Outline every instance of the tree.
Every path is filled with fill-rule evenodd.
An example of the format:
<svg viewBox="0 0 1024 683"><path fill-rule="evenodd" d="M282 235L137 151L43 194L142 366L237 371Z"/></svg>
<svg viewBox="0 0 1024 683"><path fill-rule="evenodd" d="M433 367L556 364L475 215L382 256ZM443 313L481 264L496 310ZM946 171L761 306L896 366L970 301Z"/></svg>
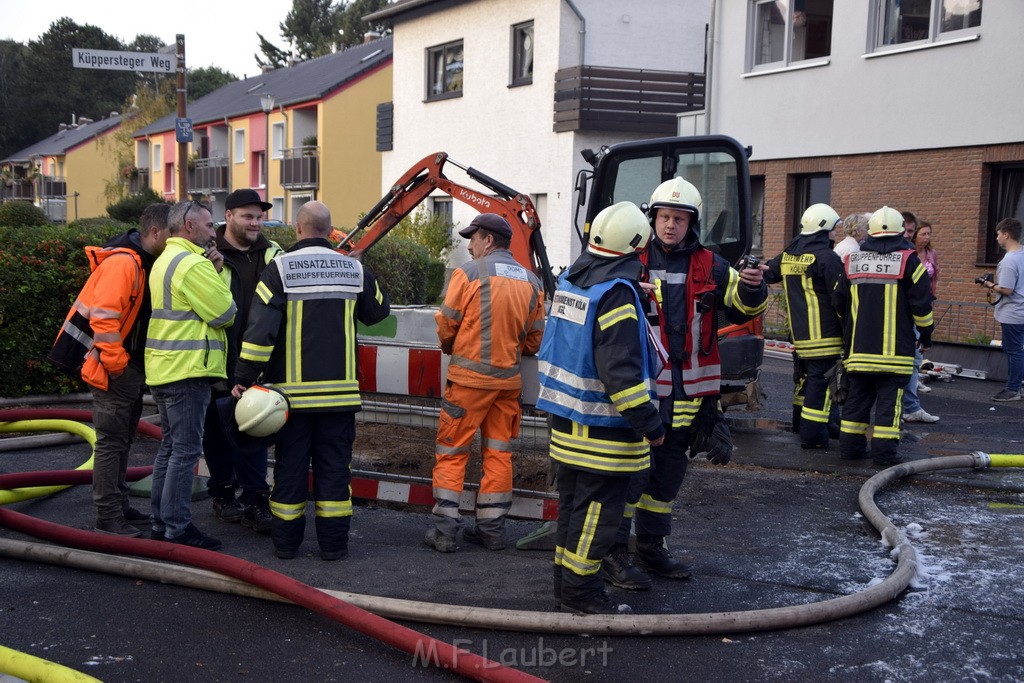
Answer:
<svg viewBox="0 0 1024 683"><path fill-rule="evenodd" d="M340 19L341 41L343 47L351 47L362 43L364 34L369 31L373 31L383 35L391 34L391 21L378 21L371 24L363 20L364 16L380 10L389 4L389 0L354 0L345 6Z"/></svg>
<svg viewBox="0 0 1024 683"><path fill-rule="evenodd" d="M214 66L188 69L188 98L190 102L200 98L227 84L239 79L229 72Z"/></svg>
<svg viewBox="0 0 1024 683"><path fill-rule="evenodd" d="M279 24L281 36L289 41L295 58L303 61L329 54L337 50L341 45L339 30L344 4L336 6L332 5L332 0L293 0L292 8L283 22ZM256 59L262 68L267 63L275 68L284 66L289 55L284 51L271 44L260 33L261 47L267 60Z"/></svg>
<svg viewBox="0 0 1024 683"><path fill-rule="evenodd" d="M141 83L124 108L125 113L120 126L110 134L99 139L98 143L102 149L109 149L115 161L110 177L104 181L104 197L110 203L114 203L126 196L128 189L119 173L122 168L135 165L135 149L134 132L176 110L176 84L173 79L165 78L158 82L156 88Z"/></svg>
<svg viewBox="0 0 1024 683"><path fill-rule="evenodd" d="M289 56L288 52L278 48L267 40L261 33L257 32L257 36L260 42L260 50L266 59L261 59L258 53L254 55L257 65L262 69L268 67L272 69L277 69L286 66Z"/></svg>
<svg viewBox="0 0 1024 683"><path fill-rule="evenodd" d="M0 128L0 158L5 158L32 143L22 144L18 133L25 127L25 122L34 116L35 112L20 106L22 93L24 92L23 80L27 50L25 46L10 40L0 40L0 118L4 123Z"/></svg>

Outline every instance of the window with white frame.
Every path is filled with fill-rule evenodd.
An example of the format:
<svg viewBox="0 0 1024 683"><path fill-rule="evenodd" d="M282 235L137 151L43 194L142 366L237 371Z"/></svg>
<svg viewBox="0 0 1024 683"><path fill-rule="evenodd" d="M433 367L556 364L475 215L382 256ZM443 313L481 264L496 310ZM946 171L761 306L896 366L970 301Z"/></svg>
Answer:
<svg viewBox="0 0 1024 683"><path fill-rule="evenodd" d="M822 58L830 56L833 25L833 0L751 0L749 18L748 62L751 69L766 66L779 67L802 61Z"/></svg>
<svg viewBox="0 0 1024 683"><path fill-rule="evenodd" d="M273 124L272 128L271 143L271 158L276 159L280 159L282 156L282 151L285 146L285 124L282 122Z"/></svg>
<svg viewBox="0 0 1024 683"><path fill-rule="evenodd" d="M977 27L981 25L982 0L876 0L876 45L880 47L925 41L934 43L946 34Z"/></svg>
<svg viewBox="0 0 1024 683"><path fill-rule="evenodd" d="M533 77L534 42L534 21L529 21L512 26L512 56L511 61L512 73L510 81L511 86L527 85L532 83Z"/></svg>
<svg viewBox="0 0 1024 683"><path fill-rule="evenodd" d="M462 96L463 87L463 42L460 40L427 49L427 89L426 100L443 99Z"/></svg>
<svg viewBox="0 0 1024 683"><path fill-rule="evenodd" d="M245 141L245 129L236 129L234 132L234 142L233 147L234 151L233 158L234 163L244 163L245 159L246 146Z"/></svg>
<svg viewBox="0 0 1024 683"><path fill-rule="evenodd" d="M162 159L162 144L155 144L153 147L153 158L151 167L154 169L160 170L163 164Z"/></svg>

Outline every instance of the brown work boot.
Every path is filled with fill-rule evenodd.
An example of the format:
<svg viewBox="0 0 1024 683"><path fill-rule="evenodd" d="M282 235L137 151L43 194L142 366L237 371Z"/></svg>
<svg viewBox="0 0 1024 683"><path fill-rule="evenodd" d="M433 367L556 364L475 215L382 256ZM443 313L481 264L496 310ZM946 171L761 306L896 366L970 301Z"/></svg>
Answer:
<svg viewBox="0 0 1024 683"><path fill-rule="evenodd" d="M458 548L454 536L448 536L444 534L436 527L432 527L426 531L424 538L424 543L438 551L438 552L447 553L455 552Z"/></svg>

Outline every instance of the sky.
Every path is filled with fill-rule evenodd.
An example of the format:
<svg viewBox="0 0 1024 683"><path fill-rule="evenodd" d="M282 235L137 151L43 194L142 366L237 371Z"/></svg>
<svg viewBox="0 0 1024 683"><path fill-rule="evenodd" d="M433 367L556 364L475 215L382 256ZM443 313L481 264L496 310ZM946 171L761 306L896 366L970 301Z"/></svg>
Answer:
<svg viewBox="0 0 1024 683"><path fill-rule="evenodd" d="M65 16L81 25L90 24L128 43L139 34L156 35L167 45L173 44L177 33L185 34L186 63L189 68L217 66L240 78L256 75L259 71L253 55L259 52L258 32L278 47L286 48L286 42L281 38L279 25L293 6L290 0L212 0L205 2L190 0L169 4L152 4L135 0L0 0L0 39L9 39L26 44L44 34L53 22Z"/></svg>

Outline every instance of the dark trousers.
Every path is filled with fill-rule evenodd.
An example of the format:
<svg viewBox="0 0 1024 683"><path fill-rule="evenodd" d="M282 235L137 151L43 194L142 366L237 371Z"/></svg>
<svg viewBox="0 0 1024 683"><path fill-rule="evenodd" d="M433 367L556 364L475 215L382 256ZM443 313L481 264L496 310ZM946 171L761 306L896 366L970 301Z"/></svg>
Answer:
<svg viewBox="0 0 1024 683"><path fill-rule="evenodd" d="M111 520L121 518L128 507L128 487L125 479L130 451L141 414L145 373L129 364L118 377L110 377L106 391L92 387L93 401L93 425L96 432L93 473L93 498L98 520Z"/></svg>
<svg viewBox="0 0 1024 683"><path fill-rule="evenodd" d="M840 441L840 456L848 459L870 457L880 463L894 460L898 451L903 389L907 382L907 375L864 373L849 373L849 392L843 406ZM871 424L872 407L874 410L874 428L869 452L867 441L867 431Z"/></svg>
<svg viewBox="0 0 1024 683"><path fill-rule="evenodd" d="M350 495L352 446L355 436L355 412L312 412L294 411L278 434L275 454L274 485L270 498L270 506L273 517L272 538L275 547L282 550L297 550L304 537L309 474L312 465L316 534L321 551L332 551L346 548L352 512Z"/></svg>
<svg viewBox="0 0 1024 683"><path fill-rule="evenodd" d="M636 535L663 537L671 534L671 509L683 482L688 465L686 452L693 437L693 427L687 429L667 430L665 440L662 445L651 449L650 468L634 473L630 478L626 501L629 508L635 508L632 517L624 516L615 537L615 544L627 544L632 520L636 519Z"/></svg>
<svg viewBox="0 0 1024 683"><path fill-rule="evenodd" d="M207 411L203 439L203 452L209 472L208 489L212 496L233 496L236 487L241 489L240 499L243 504L252 504L260 494L270 490L267 483L268 453L266 446L248 446L236 447L226 438L217 406L217 400L229 395L221 391L214 391Z"/></svg>
<svg viewBox="0 0 1024 683"><path fill-rule="evenodd" d="M616 532L622 520L629 477L610 475L594 471L577 469L559 465L555 484L559 495L558 518L555 541L556 545L555 564L561 567L560 599L567 600L585 599L603 590L603 580L598 573L602 559L609 551L614 541ZM556 587L556 597L560 596Z"/></svg>
<svg viewBox="0 0 1024 683"><path fill-rule="evenodd" d="M827 447L829 438L829 422L838 421L838 414L833 408L827 380L824 374L835 365L838 357L802 359L800 363L804 371L802 386L798 385L797 390L803 392L801 416L799 431L802 443L817 447Z"/></svg>

